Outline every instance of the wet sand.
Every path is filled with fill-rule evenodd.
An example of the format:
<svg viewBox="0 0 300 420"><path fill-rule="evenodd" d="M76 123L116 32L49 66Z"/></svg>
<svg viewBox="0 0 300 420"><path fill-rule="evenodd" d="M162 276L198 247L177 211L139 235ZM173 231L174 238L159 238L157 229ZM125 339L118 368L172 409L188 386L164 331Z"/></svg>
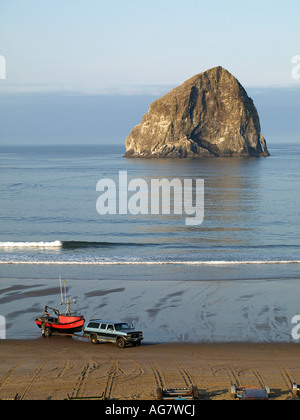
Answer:
<svg viewBox="0 0 300 420"><path fill-rule="evenodd" d="M86 320L96 318L109 319L133 322L136 328L143 330L145 339L154 343L175 342L209 342L213 343L232 342L292 342L292 318L299 313L299 304L298 297L299 279L288 279L279 281L194 281L130 280L123 281L117 280L80 279L67 281L71 296L79 302L74 308L84 314ZM58 279L16 278L0 278L0 315L4 316L6 321L6 339L35 339L40 334L33 320L42 314L45 305L60 309L60 292Z"/></svg>
<svg viewBox="0 0 300 420"><path fill-rule="evenodd" d="M49 339L39 338L35 340L0 340L0 399L12 399L17 393L22 400L59 400L71 397L84 397L101 396L109 400L155 400L157 387L167 388L197 386L199 390L199 400L218 400L231 399L229 387L233 384L240 386L270 386L272 400L284 400L299 399L292 396L292 382L300 382L300 345L288 343L276 344L153 344L145 342L141 347L128 347L122 350L113 344L105 344L93 345L88 341L66 337L53 337Z"/></svg>

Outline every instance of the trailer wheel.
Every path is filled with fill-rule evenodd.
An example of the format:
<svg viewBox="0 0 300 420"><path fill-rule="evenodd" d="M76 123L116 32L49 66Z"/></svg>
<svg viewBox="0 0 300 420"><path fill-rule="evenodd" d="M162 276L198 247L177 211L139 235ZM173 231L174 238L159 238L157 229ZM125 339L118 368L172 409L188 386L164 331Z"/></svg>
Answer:
<svg viewBox="0 0 300 420"><path fill-rule="evenodd" d="M119 338L117 341L117 344L119 348L124 348L126 344L124 339L123 338Z"/></svg>
<svg viewBox="0 0 300 420"><path fill-rule="evenodd" d="M45 331L45 336L46 338L50 338L52 336L52 332L51 328L46 328Z"/></svg>
<svg viewBox="0 0 300 420"><path fill-rule="evenodd" d="M96 335L92 335L91 338L91 343L94 344L98 344L98 339Z"/></svg>

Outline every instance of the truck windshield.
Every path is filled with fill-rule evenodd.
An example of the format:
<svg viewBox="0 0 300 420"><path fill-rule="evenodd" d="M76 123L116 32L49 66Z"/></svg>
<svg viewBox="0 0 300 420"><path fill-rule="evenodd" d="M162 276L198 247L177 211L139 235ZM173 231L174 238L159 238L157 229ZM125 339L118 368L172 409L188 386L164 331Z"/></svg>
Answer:
<svg viewBox="0 0 300 420"><path fill-rule="evenodd" d="M115 324L115 329L118 331L130 330L130 328L128 324L126 323L118 323L120 324Z"/></svg>

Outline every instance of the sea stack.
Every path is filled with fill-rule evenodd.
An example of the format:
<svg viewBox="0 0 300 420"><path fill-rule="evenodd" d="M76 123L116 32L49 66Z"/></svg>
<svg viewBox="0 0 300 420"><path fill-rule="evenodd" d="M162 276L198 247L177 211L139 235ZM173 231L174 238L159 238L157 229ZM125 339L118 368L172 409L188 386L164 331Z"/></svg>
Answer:
<svg viewBox="0 0 300 420"><path fill-rule="evenodd" d="M269 156L265 139L261 132L259 116L252 99L248 97L246 91L235 77L222 67L216 67L195 76L185 82L151 104L149 111L143 118L141 124L134 127L126 141L126 152L125 157L132 158L191 158L214 157L265 157Z"/></svg>

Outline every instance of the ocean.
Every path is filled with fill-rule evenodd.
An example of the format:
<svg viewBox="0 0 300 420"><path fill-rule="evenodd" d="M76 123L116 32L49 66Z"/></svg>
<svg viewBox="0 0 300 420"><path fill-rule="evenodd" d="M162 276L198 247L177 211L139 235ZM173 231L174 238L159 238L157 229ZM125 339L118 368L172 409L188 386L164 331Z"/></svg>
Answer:
<svg viewBox="0 0 300 420"><path fill-rule="evenodd" d="M122 158L126 150L123 145L47 146L0 146L0 314L6 320L6 338L39 338L39 333L33 318L41 313L45 305L59 302L59 276L66 280L71 294L78 300L77 305L87 318L128 319L144 330L145 340L151 342L178 341L183 342L266 341L292 341L292 318L300 312L298 297L300 284L300 144L268 144L271 158L180 160L151 160ZM96 204L100 194L96 187L99 180L106 179L117 181L120 171L127 172L128 180L142 179L149 183L153 179L204 179L204 217L202 225L186 226L186 214L173 214L176 203L171 202L170 214L98 214Z"/></svg>

